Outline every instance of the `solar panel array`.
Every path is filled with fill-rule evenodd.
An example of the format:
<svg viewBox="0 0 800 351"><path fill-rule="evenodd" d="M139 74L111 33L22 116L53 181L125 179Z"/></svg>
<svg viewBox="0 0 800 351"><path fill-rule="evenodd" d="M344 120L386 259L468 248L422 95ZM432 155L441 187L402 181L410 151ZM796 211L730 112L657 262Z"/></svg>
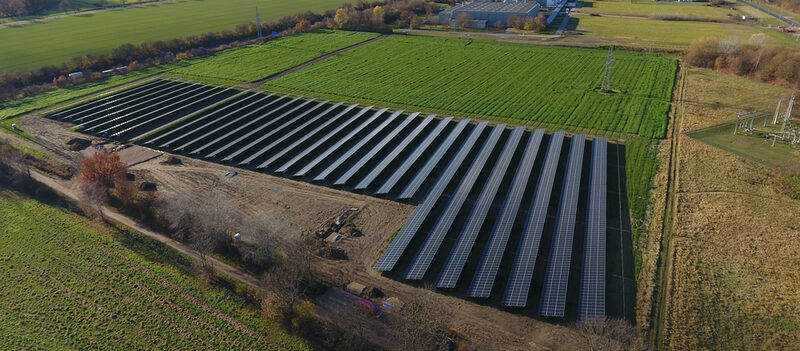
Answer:
<svg viewBox="0 0 800 351"><path fill-rule="evenodd" d="M558 132L551 135L546 158L536 188L534 198L516 255L502 304L505 306L522 307L526 306L528 295L546 218L558 163L564 136L564 132Z"/></svg>
<svg viewBox="0 0 800 351"><path fill-rule="evenodd" d="M583 262L578 314L578 320L590 320L605 317L605 289L606 267L606 206L607 184L607 141L605 137L594 138L592 145L592 151L589 192Z"/></svg>
<svg viewBox="0 0 800 351"><path fill-rule="evenodd" d="M550 258L548 263L540 306L540 316L563 317L565 308L568 282L570 268L573 239L580 187L581 173L583 159L585 135L572 136L567 167L561 194L556 225L554 232L554 241L551 247Z"/></svg>
<svg viewBox="0 0 800 351"><path fill-rule="evenodd" d="M584 135L565 138L564 131L546 135L542 129L528 133L523 126L509 130L503 124L489 128L487 124L398 111L308 99L301 97L222 88L175 80L158 79L53 113L50 117L77 123L83 132L123 139L138 139L141 144L158 149L249 168L284 177L290 177L419 205L373 267L410 280L435 278L435 287L446 289L465 287L469 297L489 298L493 290L505 288L501 303L505 306L525 307L530 296L538 296L541 316L564 316L568 292L572 247L581 183L588 187L585 238L578 310L580 320L595 318L605 314L605 257L607 169L606 138L593 140L588 180L582 179ZM540 250L550 250L548 261L538 257ZM442 265L435 276L428 274L440 261ZM569 142L569 155L562 155L565 140Z"/></svg>
<svg viewBox="0 0 800 351"><path fill-rule="evenodd" d="M433 229L426 239L423 245L405 275L405 279L422 279L448 231L455 220L455 218L466 200L479 175L500 137L505 129L505 124L494 127L488 139L483 145L476 159L474 160L467 173L461 181L459 186L452 196L446 208L438 217L438 219Z"/></svg>
<svg viewBox="0 0 800 351"><path fill-rule="evenodd" d="M462 147L456 155L450 162L447 168L439 178L433 188L428 193L423 202L415 209L410 218L400 230L373 269L380 271L388 271L393 269L397 261L403 253L414 236L435 205L466 157L470 151L472 146L476 143L487 124L486 122L482 122L474 127L465 143L466 147ZM454 140L456 136L451 135Z"/></svg>
<svg viewBox="0 0 800 351"><path fill-rule="evenodd" d="M471 297L489 297L516 217L523 198L524 194L544 133L544 129L538 129L531 134L519 166L513 180L511 188L504 202L503 208L491 235L471 284L467 295Z"/></svg>
<svg viewBox="0 0 800 351"><path fill-rule="evenodd" d="M518 127L513 130L502 151L500 157L492 171L486 184L483 188L464 228L459 236L455 245L436 282L436 287L445 288L454 288L462 270L491 206L524 131L525 127Z"/></svg>
<svg viewBox="0 0 800 351"><path fill-rule="evenodd" d="M170 80L154 80L137 87L119 92L100 99L52 114L51 118L69 121L78 124L78 129L84 132L107 137L127 140L153 130L166 127L207 107L225 100L242 97L246 94L238 90Z"/></svg>

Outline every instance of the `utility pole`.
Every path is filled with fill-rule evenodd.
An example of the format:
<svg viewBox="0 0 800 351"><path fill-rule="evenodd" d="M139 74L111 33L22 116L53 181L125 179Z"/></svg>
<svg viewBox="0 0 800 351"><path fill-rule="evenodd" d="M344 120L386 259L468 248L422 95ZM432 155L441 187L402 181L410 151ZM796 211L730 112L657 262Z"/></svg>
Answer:
<svg viewBox="0 0 800 351"><path fill-rule="evenodd" d="M601 92L611 92L610 83L611 76L613 63L613 46L609 48L606 64L605 62L605 76L601 88Z"/></svg>
<svg viewBox="0 0 800 351"><path fill-rule="evenodd" d="M261 21L258 9L256 6L256 14L255 12L256 20L256 25L257 29L258 39L262 38L262 34Z"/></svg>

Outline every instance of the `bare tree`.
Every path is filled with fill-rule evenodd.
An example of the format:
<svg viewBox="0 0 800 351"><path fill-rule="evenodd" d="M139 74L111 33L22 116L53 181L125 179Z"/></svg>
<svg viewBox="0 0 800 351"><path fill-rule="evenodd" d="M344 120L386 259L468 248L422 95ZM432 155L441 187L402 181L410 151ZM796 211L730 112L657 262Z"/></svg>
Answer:
<svg viewBox="0 0 800 351"><path fill-rule="evenodd" d="M604 350L648 350L651 348L640 336L632 324L622 319L610 318L604 318L590 321L580 322L575 326L581 341L586 349L599 351Z"/></svg>
<svg viewBox="0 0 800 351"><path fill-rule="evenodd" d="M463 30L470 26L471 21L470 16L466 13L460 13L456 18L455 23L457 27Z"/></svg>
<svg viewBox="0 0 800 351"><path fill-rule="evenodd" d="M99 218L104 221L105 221L103 206L108 200L108 194L107 189L103 184L92 182L82 182L79 186L79 205L86 215L91 218Z"/></svg>
<svg viewBox="0 0 800 351"><path fill-rule="evenodd" d="M287 246L284 257L281 263L273 266L262 276L261 283L263 288L274 293L283 305L281 309L286 313L291 313L299 302L301 302L305 294L305 287L307 282L312 279L311 262L312 257L309 247L303 243L294 243Z"/></svg>
<svg viewBox="0 0 800 351"><path fill-rule="evenodd" d="M720 49L724 55L729 55L734 53L740 50L742 46L741 42L738 38L734 37L730 37L720 41L719 44Z"/></svg>
<svg viewBox="0 0 800 351"><path fill-rule="evenodd" d="M170 228L172 231L172 236L184 239L190 237L195 225L196 213L192 210L194 207L189 198L183 193L175 193L166 197L164 202L161 205L160 211L162 215L170 224Z"/></svg>
<svg viewBox="0 0 800 351"><path fill-rule="evenodd" d="M752 45L756 46L757 53L753 68L754 72L758 68L764 51L763 46L767 40L766 34L762 33L758 33L752 35L749 40Z"/></svg>
<svg viewBox="0 0 800 351"><path fill-rule="evenodd" d="M242 258L246 263L257 265L266 264L270 264L273 258L276 242L280 236L278 235L285 231L284 221L274 216L264 213L262 213L243 220L239 231L245 239L252 243L254 247L242 252Z"/></svg>

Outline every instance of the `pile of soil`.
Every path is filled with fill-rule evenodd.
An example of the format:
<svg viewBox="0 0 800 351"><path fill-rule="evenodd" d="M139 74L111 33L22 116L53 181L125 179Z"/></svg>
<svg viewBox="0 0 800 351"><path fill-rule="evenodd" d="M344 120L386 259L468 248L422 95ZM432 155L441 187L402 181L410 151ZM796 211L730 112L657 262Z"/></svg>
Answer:
<svg viewBox="0 0 800 351"><path fill-rule="evenodd" d="M157 186L155 183L149 182L143 182L139 185L139 189L142 191L148 191L152 192L157 191Z"/></svg>
<svg viewBox="0 0 800 351"><path fill-rule="evenodd" d="M25 162L29 165L42 171L49 174L55 175L63 179L67 180L72 178L74 171L71 167L63 167L55 166L47 162L34 157L30 155L25 155Z"/></svg>
<svg viewBox="0 0 800 351"><path fill-rule="evenodd" d="M369 287L365 290L364 295L368 298L380 298L384 296L384 293L379 288L375 287Z"/></svg>
<svg viewBox="0 0 800 351"><path fill-rule="evenodd" d="M181 165L182 163L182 161L178 158L174 156L170 155L168 155L165 160L161 162L161 164L168 165Z"/></svg>
<svg viewBox="0 0 800 351"><path fill-rule="evenodd" d="M80 151L85 149L89 147L93 143L89 140L80 138L74 138L65 143L69 146L69 150L74 151Z"/></svg>

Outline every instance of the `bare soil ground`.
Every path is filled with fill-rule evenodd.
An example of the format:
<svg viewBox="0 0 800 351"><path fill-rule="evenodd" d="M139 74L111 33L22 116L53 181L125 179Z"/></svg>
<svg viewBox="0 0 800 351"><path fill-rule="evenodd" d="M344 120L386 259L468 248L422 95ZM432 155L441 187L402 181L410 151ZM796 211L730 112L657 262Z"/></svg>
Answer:
<svg viewBox="0 0 800 351"><path fill-rule="evenodd" d="M413 287L380 275L370 269L387 245L389 237L401 227L413 211L413 206L337 190L179 156L183 164L177 165L164 164L169 155L165 155L134 165L130 169L138 182L146 181L155 183L161 196L169 196L173 193L183 193L201 205L219 191L228 194L242 214L263 215L281 219L283 224L277 226L288 240L303 235L312 235L323 223L353 207L361 209L353 221L364 236L346 238L338 244L348 252L349 259L342 261L319 259L314 268L328 280L344 285L353 281L381 289L387 297L395 297L403 301L422 294L440 312L443 319L461 335L481 349L515 350L566 349L584 349L581 340L573 330L564 326L555 325L453 297L431 293L422 288ZM39 144L36 148L44 151L56 161L66 164L74 163L80 153L68 150L67 141L77 137L99 140L93 137L70 131L70 124L37 117L29 116L21 119L20 124ZM230 179L223 176L230 171L237 171L238 175ZM329 309L328 319L336 319L335 309Z"/></svg>
<svg viewBox="0 0 800 351"><path fill-rule="evenodd" d="M781 193L769 168L682 135L678 158L680 174L677 190L677 211L671 247L673 255L666 306L664 345L670 349L791 349L800 345L800 258L800 223L796 214L800 211L800 203ZM719 73L689 68L682 133L729 120L737 112L772 103L777 99L775 91L740 78L734 79Z"/></svg>

